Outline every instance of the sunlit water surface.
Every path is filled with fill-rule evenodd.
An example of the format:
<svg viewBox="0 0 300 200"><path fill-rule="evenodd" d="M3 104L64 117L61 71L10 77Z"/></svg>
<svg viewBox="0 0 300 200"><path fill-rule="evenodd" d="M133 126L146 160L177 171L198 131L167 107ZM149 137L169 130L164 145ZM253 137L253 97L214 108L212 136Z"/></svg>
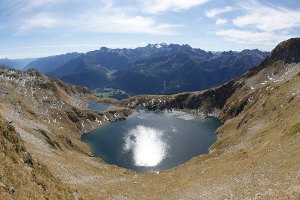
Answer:
<svg viewBox="0 0 300 200"><path fill-rule="evenodd" d="M182 112L157 112L139 111L129 116L126 120L108 124L103 127L90 132L82 136L82 140L90 145L93 154L101 158L108 163L131 169L140 172L155 172L174 167L191 159L191 158L200 154L208 153L208 149L216 139L215 131L222 124L215 118L211 118L201 119Z"/></svg>

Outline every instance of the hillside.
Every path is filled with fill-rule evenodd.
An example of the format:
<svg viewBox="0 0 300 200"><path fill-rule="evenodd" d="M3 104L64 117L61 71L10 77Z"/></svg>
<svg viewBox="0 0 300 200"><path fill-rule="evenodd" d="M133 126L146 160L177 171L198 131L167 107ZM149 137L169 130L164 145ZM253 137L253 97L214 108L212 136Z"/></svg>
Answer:
<svg viewBox="0 0 300 200"><path fill-rule="evenodd" d="M299 155L300 151L299 141L300 105L299 97L300 77L300 39L297 38L282 42L272 51L270 56L259 65L253 68L243 76L227 83L220 87L197 93L185 93L168 96L140 96L123 101L124 104L134 108L144 108L152 110L158 109L173 108L184 110L199 115L212 115L218 117L225 122L218 130L219 140L211 147L210 156L200 156L181 166L166 173L175 181L169 181L171 185L181 189L169 189L173 192L166 198L207 199L243 199L247 198L254 199L300 199L300 183L299 179L300 161Z"/></svg>
<svg viewBox="0 0 300 200"><path fill-rule="evenodd" d="M4 121L9 122L24 143L26 150L31 154L32 158L43 164L55 178L68 188L65 193L66 197L69 189L75 199L207 199L300 199L300 147L299 143L300 121L300 95L299 91L300 83L300 39L296 38L281 42L262 63L250 69L247 73L220 86L199 92L188 92L171 95L143 95L120 101L109 99L98 99L84 88L66 84L56 79L50 79L34 70L23 72L1 68L1 80L0 113ZM225 123L218 129L218 140L211 148L209 154L196 157L186 163L172 169L157 173L141 174L114 166L108 165L99 159L92 156L87 145L80 141L80 135L109 122L124 119L135 109L141 108L151 110L162 109L172 109L181 110L201 116L216 116ZM86 109L86 103L91 100L112 103L115 107L111 111L99 112ZM16 198L15 194L11 193L6 189L5 184L0 186L0 194L6 198ZM18 188L11 183L10 187ZM5 169L0 165L1 172ZM54 195L57 190L53 189Z"/></svg>
<svg viewBox="0 0 300 200"><path fill-rule="evenodd" d="M0 142L1 146L0 151L1 153L0 158L1 162L0 183L0 199L45 199L73 199L73 195L70 189L51 174L46 167L33 158L27 151L23 141L21 140L20 136L11 125L10 122L6 122L0 117Z"/></svg>
<svg viewBox="0 0 300 200"><path fill-rule="evenodd" d="M86 159L86 165L82 165L88 169L91 162L96 162L94 158L90 157L88 146L80 141L80 134L86 132L110 121L120 120L129 115L132 111L122 108L104 112L91 111L85 108L89 98L96 98L85 88L66 84L59 80L47 77L32 69L26 72L19 71L5 68L0 68L1 91L0 100L0 139L1 145L0 188L0 198L9 199L79 199L76 189L70 188L70 184L77 179L73 167L77 165L81 166L82 159Z"/></svg>

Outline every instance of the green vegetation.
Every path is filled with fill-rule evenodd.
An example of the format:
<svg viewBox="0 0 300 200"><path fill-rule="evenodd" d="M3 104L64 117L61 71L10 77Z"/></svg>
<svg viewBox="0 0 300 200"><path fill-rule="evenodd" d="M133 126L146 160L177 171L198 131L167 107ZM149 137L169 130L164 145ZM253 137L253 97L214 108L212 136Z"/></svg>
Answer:
<svg viewBox="0 0 300 200"><path fill-rule="evenodd" d="M300 133L300 123L298 123L294 125L289 129L289 135L295 135L299 133Z"/></svg>
<svg viewBox="0 0 300 200"><path fill-rule="evenodd" d="M111 98L122 99L130 97L128 96L130 95L125 92L127 91L111 88L98 88L94 90L94 94L98 97L103 98Z"/></svg>

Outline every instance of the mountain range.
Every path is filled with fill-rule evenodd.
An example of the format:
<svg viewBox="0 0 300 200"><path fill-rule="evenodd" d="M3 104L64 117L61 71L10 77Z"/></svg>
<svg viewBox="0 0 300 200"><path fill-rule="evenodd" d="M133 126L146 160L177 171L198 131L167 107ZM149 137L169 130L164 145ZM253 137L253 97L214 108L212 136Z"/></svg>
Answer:
<svg viewBox="0 0 300 200"><path fill-rule="evenodd" d="M27 66L27 65L35 60L36 60L36 58L32 58L18 59L13 59L3 58L5 59L0 59L0 65L3 66L10 68L18 69L19 70L24 70L25 66Z"/></svg>
<svg viewBox="0 0 300 200"><path fill-rule="evenodd" d="M0 198L9 200L18 199L147 199L293 199L299 199L300 135L300 38L294 38L281 43L259 64L252 67L245 73L219 86L201 91L180 93L169 95L141 95L119 101L112 99L98 98L85 88L80 86L73 86L55 78L50 78L33 69L22 72L14 69L0 68L0 85L1 89L0 104ZM93 156L88 145L81 140L81 135L109 123L126 119L131 113L140 108L147 110L162 110L166 112L181 111L204 117L215 116L224 123L217 129L218 139L211 147L209 153L197 156L181 165L165 171L143 174L108 164ZM105 112L88 109L87 105L90 101L110 104L111 108Z"/></svg>
<svg viewBox="0 0 300 200"><path fill-rule="evenodd" d="M129 95L148 94L167 94L188 91L194 91L211 87L224 83L232 78L240 75L247 71L251 66L259 64L269 53L260 51L256 49L252 50L247 49L240 52L231 51L221 52L207 52L201 49L193 48L188 45L170 44L163 43L161 44L149 44L144 47L140 47L133 49L112 49L103 47L98 50L88 52L84 54L72 53L42 58L35 60L27 65L24 69L34 68L47 75L55 77L71 84L82 85L91 89L104 88L112 88L126 91Z"/></svg>
<svg viewBox="0 0 300 200"><path fill-rule="evenodd" d="M69 53L60 55L45 57L39 58L27 64L24 68L24 70L27 70L31 68L34 68L39 71L43 73L48 73L52 71L70 61L77 58L78 57L83 54L74 52L73 53Z"/></svg>

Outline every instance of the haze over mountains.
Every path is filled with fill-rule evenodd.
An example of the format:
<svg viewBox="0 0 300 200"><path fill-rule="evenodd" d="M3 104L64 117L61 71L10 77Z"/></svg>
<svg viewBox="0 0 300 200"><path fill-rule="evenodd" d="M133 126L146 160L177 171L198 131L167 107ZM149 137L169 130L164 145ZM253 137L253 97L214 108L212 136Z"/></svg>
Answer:
<svg viewBox="0 0 300 200"><path fill-rule="evenodd" d="M33 67L39 71L43 73L47 73L52 71L66 63L74 59L75 59L81 55L82 55L81 53L77 53L73 52L74 53L69 53L60 55L45 57L39 58L27 64L24 68L24 70L26 70Z"/></svg>
<svg viewBox="0 0 300 200"><path fill-rule="evenodd" d="M18 59L13 59L3 58L5 59L0 59L0 65L5 66L9 68L13 68L21 70L25 69L24 68L24 67L35 60L36 60L36 58L32 58Z"/></svg>
<svg viewBox="0 0 300 200"><path fill-rule="evenodd" d="M40 58L28 64L24 69L34 68L47 75L56 77L72 84L81 85L85 86L91 89L102 88L114 88L124 90L131 95L144 94L166 94L187 91L193 91L213 87L242 74L248 70L251 66L259 64L269 53L260 51L256 49L252 50L244 50L240 52L229 51L225 52L207 52L201 49L193 48L188 45L168 44L163 43L161 44L149 44L144 47L140 47L133 49L112 49L104 47L98 50L88 52L84 54L76 53L71 53L55 56Z"/></svg>

